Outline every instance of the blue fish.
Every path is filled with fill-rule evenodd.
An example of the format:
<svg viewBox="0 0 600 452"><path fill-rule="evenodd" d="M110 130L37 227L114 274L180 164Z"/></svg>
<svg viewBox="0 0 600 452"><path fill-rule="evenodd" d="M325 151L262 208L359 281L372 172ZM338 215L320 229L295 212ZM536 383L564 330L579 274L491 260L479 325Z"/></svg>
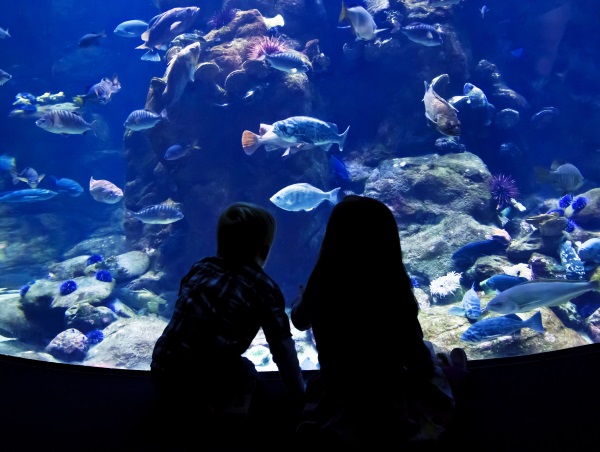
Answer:
<svg viewBox="0 0 600 452"><path fill-rule="evenodd" d="M504 274L497 274L485 280L480 282L480 286L482 285L492 290L495 290L501 292L510 288L518 284L528 281L528 278Z"/></svg>
<svg viewBox="0 0 600 452"><path fill-rule="evenodd" d="M184 146L177 144L171 146L165 151L164 158L166 160L176 160L185 156L189 154L193 150L199 150L200 147L196 145L190 145Z"/></svg>
<svg viewBox="0 0 600 452"><path fill-rule="evenodd" d="M11 172L16 170L16 162L15 158L10 156L6 154L2 154L4 155L0 155L0 171L9 171Z"/></svg>
<svg viewBox="0 0 600 452"><path fill-rule="evenodd" d="M527 320L523 320L515 314L509 314L504 316L485 319L477 322L473 324L461 335L460 339L467 342L471 342L475 343L493 339L503 336L514 334L519 335L522 328L530 328L540 333L544 332L541 313L542 312L538 311Z"/></svg>
<svg viewBox="0 0 600 452"><path fill-rule="evenodd" d="M461 306L453 306L448 310L448 314L453 315L464 315L470 320L477 320L480 316L482 314L480 298L474 288L474 283L472 288L467 291L463 296Z"/></svg>
<svg viewBox="0 0 600 452"><path fill-rule="evenodd" d="M329 154L329 159L330 171L332 175L333 179L333 183L335 186L339 186L343 188L347 187L351 185L351 178L349 173L344 163L339 159L332 154Z"/></svg>
<svg viewBox="0 0 600 452"><path fill-rule="evenodd" d="M42 201L49 199L57 195L58 193L54 191L43 189L36 188L34 189L25 189L14 191L4 192L0 193L0 202L11 203L28 203Z"/></svg>
<svg viewBox="0 0 600 452"><path fill-rule="evenodd" d="M504 254L508 244L502 243L501 241L492 239L474 242L473 242L463 246L453 253L452 258L456 266L463 268L471 266L479 257L498 254Z"/></svg>
<svg viewBox="0 0 600 452"><path fill-rule="evenodd" d="M58 179L54 176L50 176L55 189L59 193L65 193L69 195L74 197L78 196L82 194L84 190L82 186L75 181L71 179L64 178Z"/></svg>

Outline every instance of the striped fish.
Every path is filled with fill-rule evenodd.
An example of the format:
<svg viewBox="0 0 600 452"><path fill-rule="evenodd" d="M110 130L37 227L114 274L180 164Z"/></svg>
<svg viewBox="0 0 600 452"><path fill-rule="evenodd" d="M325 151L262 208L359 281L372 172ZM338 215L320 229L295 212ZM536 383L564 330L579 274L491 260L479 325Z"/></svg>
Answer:
<svg viewBox="0 0 600 452"><path fill-rule="evenodd" d="M144 208L138 212L126 211L126 218L135 218L146 224L157 224L166 225L181 220L184 216L172 201L150 206Z"/></svg>
<svg viewBox="0 0 600 452"><path fill-rule="evenodd" d="M161 111L160 115L148 110L141 109L139 110L135 110L129 115L124 124L126 128L134 131L138 131L148 129L153 127L161 121L164 120L168 120L167 113L166 109Z"/></svg>
<svg viewBox="0 0 600 452"><path fill-rule="evenodd" d="M95 128L96 122L88 123L78 113L62 109L56 109L45 114L35 122L37 126L49 132L66 136L76 134L84 134L90 130L95 134L96 134Z"/></svg>

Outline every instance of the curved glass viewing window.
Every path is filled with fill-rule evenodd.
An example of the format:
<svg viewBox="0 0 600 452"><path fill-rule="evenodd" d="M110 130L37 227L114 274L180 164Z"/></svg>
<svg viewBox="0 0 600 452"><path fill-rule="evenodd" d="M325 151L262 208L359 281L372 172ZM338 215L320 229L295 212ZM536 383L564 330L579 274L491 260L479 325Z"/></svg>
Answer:
<svg viewBox="0 0 600 452"><path fill-rule="evenodd" d="M266 270L280 285L290 307L313 267L332 206L350 192L379 199L391 209L397 221L406 267L412 280L425 336L443 351L463 346L470 360L532 354L600 342L598 271L600 260L600 107L598 13L596 1L502 1L486 7L463 1L365 1L363 6L347 5L351 13L339 24L339 2L235 1L189 1L107 0L99 3L14 1L4 6L0 26L0 128L0 354L100 367L148 370L153 346L172 314L180 280L192 263L215 252L215 226L219 213L233 201L249 201L265 207L277 217L277 235ZM201 8L171 33L157 34L152 18L180 6ZM311 335L293 330L303 370L319 367ZM264 338L260 334L246 354L260 370L275 370ZM361 339L361 330L348 326L348 346ZM289 205L274 196L284 189L293 193ZM364 309L382 309L382 300L365 300ZM373 25L355 27L357 14ZM356 365L369 365L369 356L358 356Z"/></svg>

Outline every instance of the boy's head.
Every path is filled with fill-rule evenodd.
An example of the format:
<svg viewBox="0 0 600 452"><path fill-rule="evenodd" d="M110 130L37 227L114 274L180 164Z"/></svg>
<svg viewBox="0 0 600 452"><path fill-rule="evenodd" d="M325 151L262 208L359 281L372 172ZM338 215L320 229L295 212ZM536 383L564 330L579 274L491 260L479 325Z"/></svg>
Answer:
<svg viewBox="0 0 600 452"><path fill-rule="evenodd" d="M263 267L266 263L275 234L276 224L274 217L265 209L257 205L243 202L238 202L228 206L220 216L217 227L217 255L231 261L242 263L256 262Z"/></svg>

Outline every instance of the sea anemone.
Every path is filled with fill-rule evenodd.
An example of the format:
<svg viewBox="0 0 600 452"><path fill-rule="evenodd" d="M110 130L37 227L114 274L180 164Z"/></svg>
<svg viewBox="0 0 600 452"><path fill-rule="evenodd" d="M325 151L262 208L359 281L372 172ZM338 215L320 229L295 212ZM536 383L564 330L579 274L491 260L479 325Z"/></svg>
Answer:
<svg viewBox="0 0 600 452"><path fill-rule="evenodd" d="M112 276L110 272L106 270L100 270L95 273L95 275L96 279L103 282L111 282L112 280Z"/></svg>
<svg viewBox="0 0 600 452"><path fill-rule="evenodd" d="M20 288L20 292L19 292L21 297L24 297L28 291L30 287L30 285L25 285Z"/></svg>
<svg viewBox="0 0 600 452"><path fill-rule="evenodd" d="M291 50L287 44L280 38L265 37L261 37L253 41L248 48L248 59L258 59L263 56L287 51Z"/></svg>
<svg viewBox="0 0 600 452"><path fill-rule="evenodd" d="M560 208L564 209L570 205L573 200L573 196L571 194L567 194L565 195L559 199L558 203Z"/></svg>
<svg viewBox="0 0 600 452"><path fill-rule="evenodd" d="M558 213L561 217L565 215L565 213L563 209L552 209L548 211L547 214Z"/></svg>
<svg viewBox="0 0 600 452"><path fill-rule="evenodd" d="M76 289L77 291L77 285L75 281L71 280L66 280L68 281L63 282L60 287L60 295L64 296L74 292Z"/></svg>
<svg viewBox="0 0 600 452"><path fill-rule="evenodd" d="M497 175L493 175L490 180L489 187L492 198L497 204L497 209L501 210L512 205L511 200L520 194L515 181L510 176L502 174Z"/></svg>
<svg viewBox="0 0 600 452"><path fill-rule="evenodd" d="M449 295L454 294L456 290L460 288L460 280L463 273L459 273L451 271L444 276L435 279L431 281L429 289L432 296L436 295L442 297Z"/></svg>
<svg viewBox="0 0 600 452"><path fill-rule="evenodd" d="M574 212L578 212L579 211L586 207L589 201L587 197L580 196L575 199L571 205L572 208Z"/></svg>
<svg viewBox="0 0 600 452"><path fill-rule="evenodd" d="M576 229L577 225L575 222L570 219L567 219L567 224L564 230L569 233L572 233Z"/></svg>
<svg viewBox="0 0 600 452"><path fill-rule="evenodd" d="M104 338L104 335L102 331L98 329L94 329L94 330L89 331L86 335L90 344L92 345L100 343Z"/></svg>
<svg viewBox="0 0 600 452"><path fill-rule="evenodd" d="M89 256L86 262L88 266L91 265L92 265L103 260L101 255L97 254L92 254L94 255Z"/></svg>
<svg viewBox="0 0 600 452"><path fill-rule="evenodd" d="M241 10L227 6L217 11L211 16L208 22L208 26L212 29L217 29L222 27L228 24L234 19L237 12Z"/></svg>

